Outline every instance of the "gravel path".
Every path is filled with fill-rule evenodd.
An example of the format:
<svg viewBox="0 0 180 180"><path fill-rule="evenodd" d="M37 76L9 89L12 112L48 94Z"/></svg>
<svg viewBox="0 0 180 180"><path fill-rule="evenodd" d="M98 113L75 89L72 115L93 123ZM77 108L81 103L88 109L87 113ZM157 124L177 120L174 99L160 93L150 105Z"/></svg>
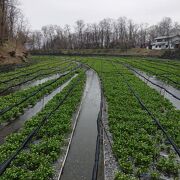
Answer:
<svg viewBox="0 0 180 180"><path fill-rule="evenodd" d="M113 142L112 138L112 134L109 132L108 119L108 106L105 99L103 97L103 124L105 125L103 125L105 129L103 137L104 139L103 143L104 149L104 166L105 180L112 180L114 179L116 174L118 171L118 164L113 154L112 150L111 145Z"/></svg>

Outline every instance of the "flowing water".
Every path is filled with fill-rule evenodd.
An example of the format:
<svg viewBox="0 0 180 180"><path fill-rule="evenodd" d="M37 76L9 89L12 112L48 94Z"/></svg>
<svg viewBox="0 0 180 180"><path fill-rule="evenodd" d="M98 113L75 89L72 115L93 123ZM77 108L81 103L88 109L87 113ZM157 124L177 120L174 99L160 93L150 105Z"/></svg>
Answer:
<svg viewBox="0 0 180 180"><path fill-rule="evenodd" d="M22 127L25 122L26 121L34 116L43 109L46 104L57 94L61 92L71 81L71 80L77 76L77 74L76 74L69 80L61 86L56 89L51 93L46 96L44 96L41 100L36 103L36 105L29 109L25 110L24 114L19 117L12 122L6 126L0 128L0 143L1 145L4 141L6 136L7 136L12 133L17 131Z"/></svg>
<svg viewBox="0 0 180 180"><path fill-rule="evenodd" d="M28 82L18 86L12 88L1 94L2 95L4 96L19 90L25 90L31 87L37 86L46 82L50 80L54 80L65 74L69 73L67 72L63 73L58 73L47 77L42 79Z"/></svg>
<svg viewBox="0 0 180 180"><path fill-rule="evenodd" d="M170 101L176 108L176 109L180 110L180 100L179 100L161 88L151 83L152 82L164 88L179 98L180 98L180 90L178 90L175 88L167 84L156 78L156 76L150 76L148 75L144 72L140 71L136 69L135 68L135 71L131 71L138 77L145 82L146 82L147 85L156 90L162 95ZM136 71L137 71L137 73L135 72ZM143 76L145 77L142 77Z"/></svg>
<svg viewBox="0 0 180 180"><path fill-rule="evenodd" d="M93 168L95 160L96 145L97 135L98 134L97 129L97 120L100 109L101 96L101 92L100 83L97 74L92 70L88 70L87 73L87 80L85 89L84 93L84 97L82 101L82 105L80 110L80 114L77 121L77 124L70 148L70 149L61 178L61 180L88 180L92 179Z"/></svg>

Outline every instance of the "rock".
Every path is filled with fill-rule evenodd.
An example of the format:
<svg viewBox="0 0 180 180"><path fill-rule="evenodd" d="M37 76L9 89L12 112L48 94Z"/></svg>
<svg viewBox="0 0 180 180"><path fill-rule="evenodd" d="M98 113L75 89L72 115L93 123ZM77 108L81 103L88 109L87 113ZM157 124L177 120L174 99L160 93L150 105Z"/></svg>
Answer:
<svg viewBox="0 0 180 180"><path fill-rule="evenodd" d="M11 57L16 57L16 52L14 51L10 51L9 54Z"/></svg>

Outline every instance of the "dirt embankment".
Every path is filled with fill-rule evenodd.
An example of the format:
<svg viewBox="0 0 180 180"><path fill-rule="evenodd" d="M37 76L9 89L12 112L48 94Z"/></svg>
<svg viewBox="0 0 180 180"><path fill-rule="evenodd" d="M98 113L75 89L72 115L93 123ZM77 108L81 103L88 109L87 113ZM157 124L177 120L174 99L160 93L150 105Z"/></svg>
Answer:
<svg viewBox="0 0 180 180"><path fill-rule="evenodd" d="M16 45L12 42L8 42L6 43L2 46L0 46L0 66L7 65L13 65L22 64L23 62L27 62L27 55L28 55L26 51L22 45L17 45L16 49L15 46Z"/></svg>
<svg viewBox="0 0 180 180"><path fill-rule="evenodd" d="M161 52L160 51L156 51L143 48L134 48L125 50L119 49L82 49L66 50L61 50L62 53L67 54L75 53L84 54L111 54L128 55L152 55L150 54L155 55L161 55Z"/></svg>
<svg viewBox="0 0 180 180"><path fill-rule="evenodd" d="M109 55L126 56L143 56L158 57L162 57L165 51L163 50L153 50L142 48L134 48L126 50L118 49L79 49L69 50L63 49L59 50L41 51L32 51L31 53L35 55L51 54L64 55Z"/></svg>

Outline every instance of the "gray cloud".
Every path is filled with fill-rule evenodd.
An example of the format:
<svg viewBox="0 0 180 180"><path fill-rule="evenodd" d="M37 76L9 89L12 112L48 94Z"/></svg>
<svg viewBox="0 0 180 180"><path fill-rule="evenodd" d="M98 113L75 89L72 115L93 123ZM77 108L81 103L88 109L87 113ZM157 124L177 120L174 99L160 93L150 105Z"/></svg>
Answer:
<svg viewBox="0 0 180 180"><path fill-rule="evenodd" d="M66 24L73 25L76 20L81 19L85 20L85 22L89 23L97 22L105 18L109 17L115 19L121 16L126 16L126 17L134 20L135 22L140 23L146 22L150 24L156 23L160 21L164 17L171 17L174 21L178 21L180 24L180 0L21 0L21 7L25 15L28 19L33 29L40 29L43 25L52 24L57 24L62 26Z"/></svg>

